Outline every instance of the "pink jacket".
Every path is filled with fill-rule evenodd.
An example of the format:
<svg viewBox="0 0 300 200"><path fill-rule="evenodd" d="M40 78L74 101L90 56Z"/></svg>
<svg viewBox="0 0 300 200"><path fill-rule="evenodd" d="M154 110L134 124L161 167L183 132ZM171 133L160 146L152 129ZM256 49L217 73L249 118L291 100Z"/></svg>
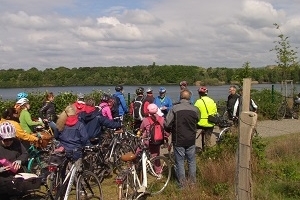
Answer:
<svg viewBox="0 0 300 200"><path fill-rule="evenodd" d="M101 102L99 106L101 109L102 114L105 118L106 117L111 120L113 119L111 111L109 105L108 107L108 103L104 102L102 102L102 104Z"/></svg>
<svg viewBox="0 0 300 200"><path fill-rule="evenodd" d="M149 131L150 126L152 122L152 119L149 117L145 117L142 122L140 128L141 132L142 130L142 135L143 137L147 137L147 134ZM159 123L163 126L164 126L164 118L155 114L155 116Z"/></svg>

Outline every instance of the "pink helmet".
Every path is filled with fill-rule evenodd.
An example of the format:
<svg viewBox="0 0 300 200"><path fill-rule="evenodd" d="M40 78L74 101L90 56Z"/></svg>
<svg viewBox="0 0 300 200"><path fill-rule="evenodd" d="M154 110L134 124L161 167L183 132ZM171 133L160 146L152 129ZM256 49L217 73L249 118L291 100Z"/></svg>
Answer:
<svg viewBox="0 0 300 200"><path fill-rule="evenodd" d="M158 110L158 109L157 105L152 103L153 104L149 104L147 108L148 112L151 114L156 114Z"/></svg>
<svg viewBox="0 0 300 200"><path fill-rule="evenodd" d="M4 122L0 124L0 136L3 140L4 139L14 138L16 134L16 130L14 126L10 123L8 122Z"/></svg>

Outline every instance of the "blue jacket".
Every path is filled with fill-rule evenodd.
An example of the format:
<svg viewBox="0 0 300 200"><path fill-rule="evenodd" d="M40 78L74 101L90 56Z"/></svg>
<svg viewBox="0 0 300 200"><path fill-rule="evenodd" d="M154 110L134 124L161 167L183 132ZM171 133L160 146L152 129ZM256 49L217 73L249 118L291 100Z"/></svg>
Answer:
<svg viewBox="0 0 300 200"><path fill-rule="evenodd" d="M86 111L79 113L79 119L84 125L88 134L89 139L95 138L99 136L101 134L101 130L102 126L104 126L110 128L119 128L121 127L121 123L120 122L116 122L105 117L101 115L98 109L95 109L91 111L90 112Z"/></svg>
<svg viewBox="0 0 300 200"><path fill-rule="evenodd" d="M157 96L154 100L154 104L155 104L160 108L164 106L168 107L167 108L166 110L162 110L163 114L164 112L164 116L165 118L167 114L170 109L172 108L173 104L171 98L170 98L166 96L163 98L162 98L159 96Z"/></svg>
<svg viewBox="0 0 300 200"><path fill-rule="evenodd" d="M57 139L59 140L61 145L63 146L66 151L72 151L76 149L80 149L84 146L85 146L88 140L88 135L86 130L82 122L78 121L78 120L77 116L72 116L68 117L64 128L63 131L60 132Z"/></svg>
<svg viewBox="0 0 300 200"><path fill-rule="evenodd" d="M122 116L123 116L123 115L128 113L128 107L124 97L123 93L119 92L117 92L113 95L117 97L118 97L120 101L119 110L119 115Z"/></svg>

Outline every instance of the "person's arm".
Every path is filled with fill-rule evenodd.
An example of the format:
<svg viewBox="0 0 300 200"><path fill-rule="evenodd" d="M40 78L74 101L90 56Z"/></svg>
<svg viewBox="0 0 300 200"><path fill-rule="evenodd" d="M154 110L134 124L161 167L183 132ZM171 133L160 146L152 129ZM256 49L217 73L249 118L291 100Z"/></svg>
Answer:
<svg viewBox="0 0 300 200"><path fill-rule="evenodd" d="M30 126L39 125L43 125L43 123L38 121L37 122L33 121L32 122L31 116L29 112L22 113L24 114L24 119L27 125L28 124Z"/></svg>
<svg viewBox="0 0 300 200"><path fill-rule="evenodd" d="M125 99L123 95L119 95L118 98L120 99L120 103L122 107L125 114L129 113L128 112L128 109Z"/></svg>
<svg viewBox="0 0 300 200"><path fill-rule="evenodd" d="M237 112L238 110L239 102L239 98L238 98L235 103L234 105L233 114L233 115L231 116L236 117Z"/></svg>
<svg viewBox="0 0 300 200"><path fill-rule="evenodd" d="M20 160L22 165L24 165L28 160L28 153L26 149L20 141L21 150L20 154L21 153L20 157L19 155L16 160Z"/></svg>
<svg viewBox="0 0 300 200"><path fill-rule="evenodd" d="M117 122L113 120L109 120L108 118L101 116L97 116L99 124L102 126L104 126L108 128L113 128L111 129L120 128L122 126L121 123L122 122Z"/></svg>
<svg viewBox="0 0 300 200"><path fill-rule="evenodd" d="M174 119L174 113L172 108L168 113L165 119L165 121L164 126L166 130L170 130L172 127L172 126Z"/></svg>
<svg viewBox="0 0 300 200"><path fill-rule="evenodd" d="M143 110L144 116L148 116L149 115L148 110L147 108L150 103L147 101L145 102L144 102L143 106Z"/></svg>
<svg viewBox="0 0 300 200"><path fill-rule="evenodd" d="M106 115L104 115L108 117L108 119L113 120L112 114L110 108L107 106L103 108L104 111Z"/></svg>
<svg viewBox="0 0 300 200"><path fill-rule="evenodd" d="M49 108L49 103L47 102L46 101L41 109L40 107L39 113L39 117L42 119L46 118L45 117L44 115Z"/></svg>
<svg viewBox="0 0 300 200"><path fill-rule="evenodd" d="M255 110L256 111L258 107L256 103L255 105L255 101L254 103L253 99L250 99L250 102L252 106Z"/></svg>
<svg viewBox="0 0 300 200"><path fill-rule="evenodd" d="M15 126L16 132L16 137L22 140L32 142L36 142L38 141L38 137L35 136L29 133L27 133L23 130L19 124L20 123L15 122L13 125Z"/></svg>
<svg viewBox="0 0 300 200"><path fill-rule="evenodd" d="M89 136L86 129L83 124L84 123L79 122L80 124L78 129L80 134L81 139L81 143L83 147L84 146L86 145L88 140L89 140Z"/></svg>

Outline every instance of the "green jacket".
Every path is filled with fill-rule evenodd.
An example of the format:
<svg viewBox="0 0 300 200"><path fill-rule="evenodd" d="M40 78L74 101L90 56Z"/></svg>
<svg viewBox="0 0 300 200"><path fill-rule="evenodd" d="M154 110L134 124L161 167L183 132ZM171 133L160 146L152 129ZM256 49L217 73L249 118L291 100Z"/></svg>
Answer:
<svg viewBox="0 0 300 200"><path fill-rule="evenodd" d="M217 106L213 99L207 96L204 96L202 97L196 101L194 105L199 109L201 117L198 123L199 126L206 127L212 127L216 124L208 122L208 115L216 114L217 112ZM206 108L205 106L206 103ZM206 109L207 106L207 111ZM204 103L205 101L205 105Z"/></svg>
<svg viewBox="0 0 300 200"><path fill-rule="evenodd" d="M38 122L32 121L30 113L29 114L28 110L22 110L19 117L20 125L25 132L29 134L31 134L33 132L32 129L33 127L31 126L43 125L43 123L42 122Z"/></svg>

